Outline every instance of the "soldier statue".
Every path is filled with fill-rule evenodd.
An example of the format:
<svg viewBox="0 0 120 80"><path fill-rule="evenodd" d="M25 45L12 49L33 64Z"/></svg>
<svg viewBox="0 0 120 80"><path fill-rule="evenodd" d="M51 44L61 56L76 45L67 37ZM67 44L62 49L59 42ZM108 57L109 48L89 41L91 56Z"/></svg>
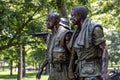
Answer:
<svg viewBox="0 0 120 80"><path fill-rule="evenodd" d="M51 30L51 32L52 33L48 34L47 41L47 52L46 56L47 55L44 61L37 74L36 78L40 79L38 78L40 78L43 71L43 68L48 64L50 64L50 71L48 80L69 80L68 73L68 69L70 56L69 56L70 54L68 48L68 43L70 40L72 34L69 29L68 29L61 25L64 25L59 23L61 23L60 21L60 17L58 13L50 13L47 15L46 22L47 28Z"/></svg>
<svg viewBox="0 0 120 80"><path fill-rule="evenodd" d="M104 80L108 80L107 72L108 62L108 56L107 49L105 44L105 40L102 26L99 24L93 22L89 19L87 17L87 13L88 15L87 9L83 6L75 6L77 7L73 7L71 11L71 20L73 24L77 26L76 30L73 34L70 41L69 46L71 50L72 56L71 54L69 69L69 76L70 80ZM76 67L74 66L75 64L77 65ZM74 73L74 69L75 67L75 71ZM77 79L76 78L75 76L77 76ZM77 55L77 59L76 57Z"/></svg>

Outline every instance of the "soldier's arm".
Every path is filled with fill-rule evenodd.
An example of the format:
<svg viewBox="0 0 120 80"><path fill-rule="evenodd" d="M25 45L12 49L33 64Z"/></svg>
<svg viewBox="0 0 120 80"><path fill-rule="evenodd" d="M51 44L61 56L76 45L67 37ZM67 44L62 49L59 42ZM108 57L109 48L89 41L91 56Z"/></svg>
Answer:
<svg viewBox="0 0 120 80"><path fill-rule="evenodd" d="M65 45L68 51L71 53L71 50L68 45L70 41L72 34L73 33L69 32L65 35Z"/></svg>
<svg viewBox="0 0 120 80"><path fill-rule="evenodd" d="M68 75L70 79L71 80L77 80L75 79L74 70L74 55L72 54L70 58L70 61L68 69Z"/></svg>
<svg viewBox="0 0 120 80"><path fill-rule="evenodd" d="M99 46L99 47L102 51L102 58L101 56L102 60L101 58L102 62L102 76L103 80L108 80L107 72L108 70L107 71L108 67L108 54L106 46L103 32L102 28L98 26L98 28L97 26L94 30L94 34L93 32L94 36L94 41L95 39L94 43L95 41L95 45Z"/></svg>
<svg viewBox="0 0 120 80"><path fill-rule="evenodd" d="M108 80L104 77L108 77L107 73L108 69L107 71L108 67L108 54L106 46L104 42L99 45L102 50L102 75L103 73L102 77L106 79L102 79L104 80Z"/></svg>
<svg viewBox="0 0 120 80"><path fill-rule="evenodd" d="M74 55L72 55L72 52L69 46L68 45L68 44L70 41L72 34L73 33L68 33L67 35L66 33L65 39L65 43L68 50L70 54L70 58L68 70L68 73L70 80L75 80L74 71L73 72L74 62Z"/></svg>

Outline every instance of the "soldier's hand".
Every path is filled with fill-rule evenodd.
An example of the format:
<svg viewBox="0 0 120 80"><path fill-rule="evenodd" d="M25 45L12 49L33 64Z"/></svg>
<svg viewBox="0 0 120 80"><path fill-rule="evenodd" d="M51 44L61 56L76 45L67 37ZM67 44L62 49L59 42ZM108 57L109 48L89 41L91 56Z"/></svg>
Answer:
<svg viewBox="0 0 120 80"><path fill-rule="evenodd" d="M40 68L36 76L36 79L40 79L41 77L41 76L43 69Z"/></svg>
<svg viewBox="0 0 120 80"><path fill-rule="evenodd" d="M75 80L75 76L73 72L71 71L73 70L68 70L68 75L70 80Z"/></svg>

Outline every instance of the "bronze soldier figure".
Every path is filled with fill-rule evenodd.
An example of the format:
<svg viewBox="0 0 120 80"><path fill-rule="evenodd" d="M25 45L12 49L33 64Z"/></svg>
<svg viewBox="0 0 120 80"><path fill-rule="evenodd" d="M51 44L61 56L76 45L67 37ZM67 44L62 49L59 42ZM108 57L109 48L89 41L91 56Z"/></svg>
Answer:
<svg viewBox="0 0 120 80"><path fill-rule="evenodd" d="M73 72L74 68L74 64L77 64L76 71L74 72L78 73L76 75L78 76L78 80L108 80L107 74L108 60L108 55L105 43L104 35L102 26L98 24L94 23L89 19L87 17L87 13L88 15L87 9L83 6L75 6L71 11L71 20L73 24L77 26L77 28L75 32L74 32L69 44L72 54L71 56L69 68L69 76L70 80L76 80L75 78L75 74ZM77 55L77 60L73 57L76 55Z"/></svg>
<svg viewBox="0 0 120 80"><path fill-rule="evenodd" d="M70 40L72 34L71 34L70 30L67 30L69 29L63 27L61 23L60 25L60 17L58 13L49 13L47 16L46 20L46 24L48 29L51 29L51 33L48 35L47 42L47 52L46 56L47 54L46 58L43 63L36 77L37 78L39 79L41 75L42 71L43 73L43 68L48 64L50 64L50 70L49 79L47 80L69 80L68 77L68 69L70 56L69 56L70 54L67 48L68 47L68 43Z"/></svg>

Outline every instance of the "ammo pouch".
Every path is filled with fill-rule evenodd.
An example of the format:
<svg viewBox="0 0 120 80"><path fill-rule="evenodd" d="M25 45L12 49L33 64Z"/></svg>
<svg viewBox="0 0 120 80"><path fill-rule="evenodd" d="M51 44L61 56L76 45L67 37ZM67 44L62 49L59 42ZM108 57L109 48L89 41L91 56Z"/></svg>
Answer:
<svg viewBox="0 0 120 80"><path fill-rule="evenodd" d="M61 63L54 63L52 64L53 68L56 68L54 69L58 72L62 72L63 68L62 70L62 65L64 64Z"/></svg>
<svg viewBox="0 0 120 80"><path fill-rule="evenodd" d="M54 67L57 72L62 72L62 67L66 62L66 54L63 52L54 52L53 55L53 62L52 66L53 64L53 69Z"/></svg>
<svg viewBox="0 0 120 80"><path fill-rule="evenodd" d="M78 64L79 68L79 76L82 77L93 76L97 76L101 75L100 68L101 70L100 65L99 63L98 65L96 61L90 61L82 60L84 61L80 61L78 62L79 66Z"/></svg>
<svg viewBox="0 0 120 80"><path fill-rule="evenodd" d="M58 53L53 53L53 63L56 62L60 63L64 63L66 60L66 56L64 52L56 52Z"/></svg>

